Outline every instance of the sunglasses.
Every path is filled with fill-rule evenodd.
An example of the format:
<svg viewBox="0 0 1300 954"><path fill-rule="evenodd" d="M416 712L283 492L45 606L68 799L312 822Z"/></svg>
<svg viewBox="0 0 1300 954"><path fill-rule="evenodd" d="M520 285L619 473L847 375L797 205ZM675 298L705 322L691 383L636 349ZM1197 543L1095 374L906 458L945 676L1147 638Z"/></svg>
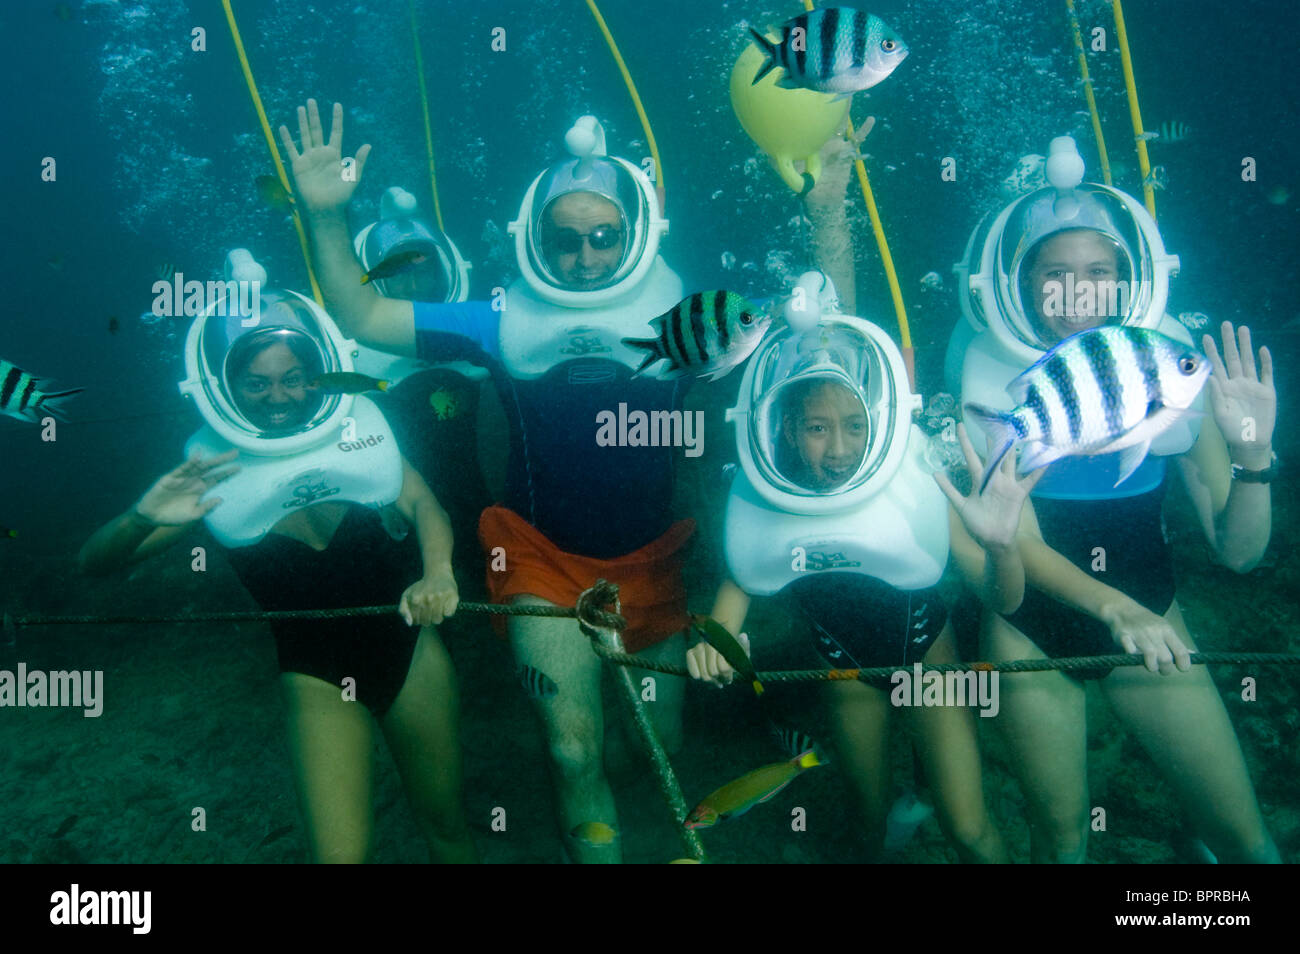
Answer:
<svg viewBox="0 0 1300 954"><path fill-rule="evenodd" d="M622 233L620 227L609 225L601 225L584 234L568 228L555 230L549 237L549 243L561 254L578 254L581 250L585 239L594 251L604 251L614 248L620 241Z"/></svg>

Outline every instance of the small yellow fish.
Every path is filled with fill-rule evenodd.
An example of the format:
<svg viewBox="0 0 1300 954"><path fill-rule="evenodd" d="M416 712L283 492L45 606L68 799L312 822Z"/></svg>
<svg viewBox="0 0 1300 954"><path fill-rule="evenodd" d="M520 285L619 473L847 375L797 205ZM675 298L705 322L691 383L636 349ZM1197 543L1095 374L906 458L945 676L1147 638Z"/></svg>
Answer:
<svg viewBox="0 0 1300 954"><path fill-rule="evenodd" d="M260 197L265 204L272 208L287 212L292 208L295 202L277 176L268 174L255 177L255 184Z"/></svg>
<svg viewBox="0 0 1300 954"><path fill-rule="evenodd" d="M425 261L428 255L415 249L408 249L390 256L378 263L361 277L361 284L365 285L373 281L391 277L409 269Z"/></svg>
<svg viewBox="0 0 1300 954"><path fill-rule="evenodd" d="M569 834L574 839L592 847L604 847L612 844L618 837L617 831L612 827L602 822L585 822L575 827Z"/></svg>
<svg viewBox="0 0 1300 954"><path fill-rule="evenodd" d="M691 614L692 626L709 645L722 655L729 665L743 676L750 680L756 695L761 695L764 690L748 654L724 626L709 616L698 614Z"/></svg>
<svg viewBox="0 0 1300 954"><path fill-rule="evenodd" d="M723 786L706 797L694 808L683 823L686 828L691 829L712 827L719 822L742 814L757 804L771 799L800 774L810 768L823 764L811 750L789 761L761 767Z"/></svg>
<svg viewBox="0 0 1300 954"><path fill-rule="evenodd" d="M390 382L355 372L329 372L317 376L310 382L309 387L331 393L342 393L355 394L374 390L387 391Z"/></svg>

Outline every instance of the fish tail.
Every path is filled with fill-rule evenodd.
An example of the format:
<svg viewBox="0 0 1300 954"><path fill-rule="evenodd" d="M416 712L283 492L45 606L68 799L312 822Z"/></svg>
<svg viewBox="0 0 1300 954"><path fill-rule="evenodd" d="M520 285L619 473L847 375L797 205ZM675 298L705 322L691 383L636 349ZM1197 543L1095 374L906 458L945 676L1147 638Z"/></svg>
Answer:
<svg viewBox="0 0 1300 954"><path fill-rule="evenodd" d="M810 748L800 755L794 760L797 767L801 769L807 769L818 766L823 764L816 751L815 748Z"/></svg>
<svg viewBox="0 0 1300 954"><path fill-rule="evenodd" d="M751 27L750 31L759 47L768 59L755 75L751 85L755 85L768 73L777 66L777 46L759 32Z"/></svg>
<svg viewBox="0 0 1300 954"><path fill-rule="evenodd" d="M979 489L982 494L992 475L1007 453L1021 437L1020 429L1013 414L999 411L974 403L966 403L965 408L983 428L988 436L992 450L985 466L984 478Z"/></svg>
<svg viewBox="0 0 1300 954"><path fill-rule="evenodd" d="M634 377L644 373L647 368L657 360L665 356L661 352L658 339L643 339L623 338L622 343L629 347L645 349L648 353L642 363L635 369Z"/></svg>
<svg viewBox="0 0 1300 954"><path fill-rule="evenodd" d="M46 394L37 404L28 408L32 413L32 421L39 421L35 410L40 409L46 411L62 421L67 422L66 412L61 404L67 399L86 390L82 388L76 388L59 392Z"/></svg>

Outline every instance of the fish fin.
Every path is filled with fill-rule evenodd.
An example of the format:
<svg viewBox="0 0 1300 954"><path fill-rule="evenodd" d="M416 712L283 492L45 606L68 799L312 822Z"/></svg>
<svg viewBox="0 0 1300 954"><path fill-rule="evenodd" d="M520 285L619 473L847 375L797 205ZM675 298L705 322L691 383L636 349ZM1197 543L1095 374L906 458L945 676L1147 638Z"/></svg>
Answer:
<svg viewBox="0 0 1300 954"><path fill-rule="evenodd" d="M845 92L837 93L832 98L832 102L839 102L852 97L856 91L847 91Z"/></svg>
<svg viewBox="0 0 1300 954"><path fill-rule="evenodd" d="M817 753L815 748L811 748L798 756L794 760L796 766L803 770L818 766L823 764Z"/></svg>
<svg viewBox="0 0 1300 954"><path fill-rule="evenodd" d="M32 414L31 419L34 423L39 423L40 419L39 411L45 411L52 415L58 420L67 422L66 411L61 405L63 401L85 390L84 388L76 388L59 392L46 394L38 404L26 409Z"/></svg>
<svg viewBox="0 0 1300 954"><path fill-rule="evenodd" d="M1035 441L1026 444L1019 465L1022 473L1027 473L1047 465L1064 456L1064 452L1059 449L1040 441Z"/></svg>
<svg viewBox="0 0 1300 954"><path fill-rule="evenodd" d="M976 403L966 403L965 408L984 429L989 438L990 445L993 449L986 463L983 481L980 487L980 494L984 491L993 473L1007 453L1019 439L1010 413L998 411Z"/></svg>
<svg viewBox="0 0 1300 954"><path fill-rule="evenodd" d="M775 788L765 796L756 800L755 804L764 803L772 799L793 781L793 775L792 778L787 780ZM748 810L752 805L747 807L743 810ZM735 813L740 815L740 812Z"/></svg>
<svg viewBox="0 0 1300 954"><path fill-rule="evenodd" d="M761 33L751 27L750 32L759 48L768 58L752 80L751 85L755 85L773 69L777 66L776 45Z"/></svg>
<svg viewBox="0 0 1300 954"><path fill-rule="evenodd" d="M644 348L649 352L639 366L634 370L633 377L637 377L644 373L649 366L662 357L656 346L658 342L652 339L648 340L626 338L622 340L624 345L636 348Z"/></svg>
<svg viewBox="0 0 1300 954"><path fill-rule="evenodd" d="M1126 480L1140 465L1146 457L1150 447L1150 439L1124 448L1120 452L1120 474L1114 486L1117 487Z"/></svg>

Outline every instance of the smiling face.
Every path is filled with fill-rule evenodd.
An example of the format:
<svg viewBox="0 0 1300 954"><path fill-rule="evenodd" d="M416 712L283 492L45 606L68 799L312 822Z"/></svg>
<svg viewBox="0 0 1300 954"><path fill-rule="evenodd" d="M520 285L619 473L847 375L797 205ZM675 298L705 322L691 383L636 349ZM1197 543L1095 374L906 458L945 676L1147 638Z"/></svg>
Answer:
<svg viewBox="0 0 1300 954"><path fill-rule="evenodd" d="M558 197L546 208L542 232L542 251L553 275L565 287L577 290L591 290L607 284L622 263L627 239L618 207L605 197L591 192L572 192Z"/></svg>
<svg viewBox="0 0 1300 954"><path fill-rule="evenodd" d="M1024 267L1026 297L1033 302L1039 325L1054 343L1076 333L1102 325L1121 315L1115 289L1123 290L1119 251L1113 242L1099 232L1083 229L1076 229L1055 234L1039 243L1028 255Z"/></svg>
<svg viewBox="0 0 1300 954"><path fill-rule="evenodd" d="M295 429L306 421L319 401L307 387L308 373L302 361L286 343L275 342L260 350L243 370L237 372L231 380L237 407L250 422L264 431L279 432Z"/></svg>
<svg viewBox="0 0 1300 954"><path fill-rule="evenodd" d="M868 419L861 399L845 386L831 381L819 381L806 388L798 387L792 397L790 409L783 415L782 431L787 446L794 451L801 465L799 483L818 491L833 490L843 484L857 471L865 453L868 433Z"/></svg>

